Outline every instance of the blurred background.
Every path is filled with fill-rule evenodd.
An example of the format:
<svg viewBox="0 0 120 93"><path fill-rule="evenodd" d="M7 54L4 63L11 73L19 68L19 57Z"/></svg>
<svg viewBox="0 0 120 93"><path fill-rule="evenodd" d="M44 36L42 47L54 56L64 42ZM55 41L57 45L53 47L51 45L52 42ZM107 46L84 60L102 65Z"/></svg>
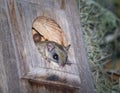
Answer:
<svg viewBox="0 0 120 93"><path fill-rule="evenodd" d="M83 31L85 42L88 54L88 58L90 66L94 80L95 89L96 93L120 93L120 0L77 0L78 8L80 15L80 19Z"/></svg>

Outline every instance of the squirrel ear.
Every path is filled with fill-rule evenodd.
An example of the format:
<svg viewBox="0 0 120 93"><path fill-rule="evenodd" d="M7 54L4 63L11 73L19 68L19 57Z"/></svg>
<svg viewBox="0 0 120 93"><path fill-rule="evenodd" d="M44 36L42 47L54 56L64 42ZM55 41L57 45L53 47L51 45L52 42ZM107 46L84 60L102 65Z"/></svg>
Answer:
<svg viewBox="0 0 120 93"><path fill-rule="evenodd" d="M71 45L70 44L66 47L64 48L68 51Z"/></svg>
<svg viewBox="0 0 120 93"><path fill-rule="evenodd" d="M52 51L55 47L55 44L53 43L47 43L47 47L48 51Z"/></svg>

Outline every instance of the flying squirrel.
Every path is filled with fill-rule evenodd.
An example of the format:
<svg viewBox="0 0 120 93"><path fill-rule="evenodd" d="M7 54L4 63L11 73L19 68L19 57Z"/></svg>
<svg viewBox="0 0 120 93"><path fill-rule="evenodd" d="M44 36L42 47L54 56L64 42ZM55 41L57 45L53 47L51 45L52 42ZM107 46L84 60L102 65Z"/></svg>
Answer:
<svg viewBox="0 0 120 93"><path fill-rule="evenodd" d="M51 61L56 63L60 66L64 67L66 65L71 65L71 64L68 60L68 51L70 47L70 45L69 45L66 47L59 44L53 41L40 41L42 42L38 42L34 44L36 45L39 52L42 56L43 58L49 62L51 62Z"/></svg>
<svg viewBox="0 0 120 93"><path fill-rule="evenodd" d="M71 65L71 64L68 60L68 51L70 47L70 45L68 45L65 38L65 33L64 35L63 31L59 25L52 19L44 16L39 16L41 17L37 17L34 21L32 28L33 39L38 50L42 57L43 58L47 61L49 62L56 63L57 63L58 66L60 66L64 67L66 65Z"/></svg>

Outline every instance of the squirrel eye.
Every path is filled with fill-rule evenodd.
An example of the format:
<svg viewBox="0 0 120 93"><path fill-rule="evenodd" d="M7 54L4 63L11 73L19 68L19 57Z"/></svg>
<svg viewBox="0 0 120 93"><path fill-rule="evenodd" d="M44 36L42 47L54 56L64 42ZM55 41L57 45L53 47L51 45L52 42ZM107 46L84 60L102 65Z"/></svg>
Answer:
<svg viewBox="0 0 120 93"><path fill-rule="evenodd" d="M55 52L53 55L53 59L58 60L59 60L59 58L57 54Z"/></svg>

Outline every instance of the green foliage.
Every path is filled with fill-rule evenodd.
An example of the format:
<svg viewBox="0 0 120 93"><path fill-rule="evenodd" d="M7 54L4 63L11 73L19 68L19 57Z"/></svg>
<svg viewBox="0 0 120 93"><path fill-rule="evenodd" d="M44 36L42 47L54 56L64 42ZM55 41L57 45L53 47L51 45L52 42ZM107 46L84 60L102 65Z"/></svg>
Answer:
<svg viewBox="0 0 120 93"><path fill-rule="evenodd" d="M106 72L104 69L104 65L106 62L106 61L108 58L112 60L113 61L115 55L118 53L120 45L120 39L119 41L120 36L119 23L120 23L118 18L111 12L107 10L101 6L97 3L91 0L78 0L78 7L80 12L80 16L83 29L83 32L86 43L88 54L89 61L93 76L95 84L96 92L97 93L119 93L120 91L120 83L118 80L117 83L111 82L110 81L106 76Z"/></svg>

